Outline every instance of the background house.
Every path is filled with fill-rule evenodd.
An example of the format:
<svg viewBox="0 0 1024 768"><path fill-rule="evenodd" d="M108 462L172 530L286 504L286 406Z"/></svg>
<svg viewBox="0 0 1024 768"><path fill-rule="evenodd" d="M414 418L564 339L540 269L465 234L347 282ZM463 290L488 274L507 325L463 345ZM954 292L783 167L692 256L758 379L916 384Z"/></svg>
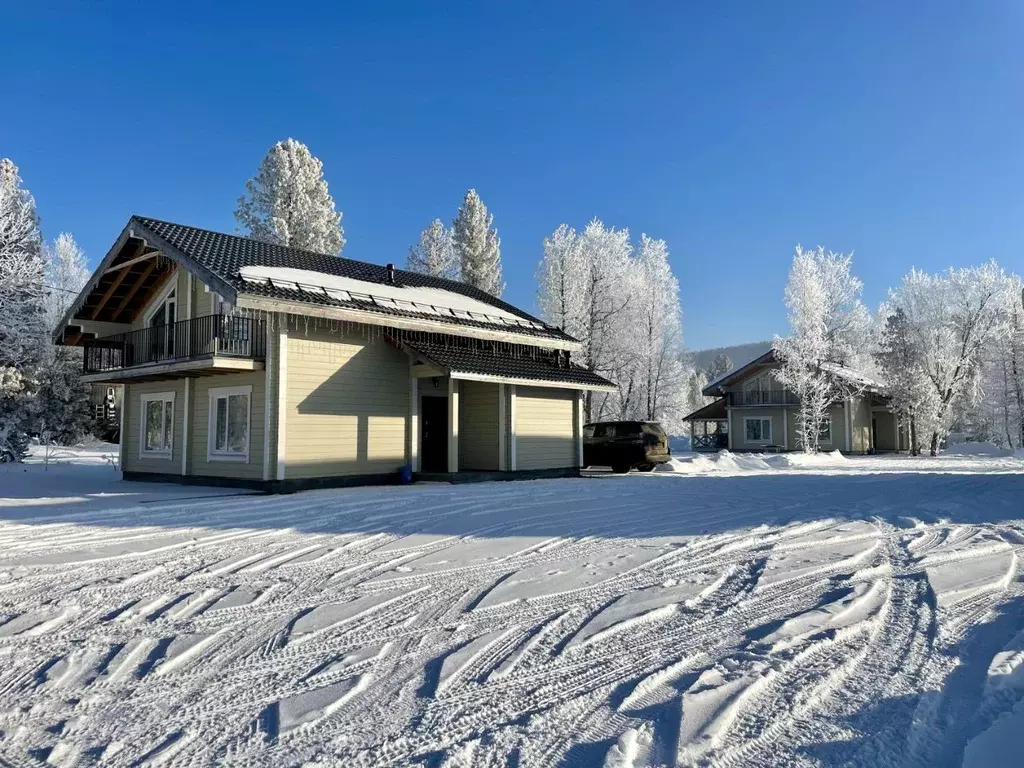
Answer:
<svg viewBox="0 0 1024 768"><path fill-rule="evenodd" d="M749 363L709 384L702 392L706 397L717 397L715 401L686 416L684 420L691 424L693 450L720 450L724 448L736 451L801 450L797 429L798 398L771 374L781 366L774 350L770 350ZM823 426L820 438L822 449L861 454L905 450L910 444L881 390L881 383L859 372L834 364L829 373L848 383L849 396L834 404L830 410L828 422Z"/></svg>

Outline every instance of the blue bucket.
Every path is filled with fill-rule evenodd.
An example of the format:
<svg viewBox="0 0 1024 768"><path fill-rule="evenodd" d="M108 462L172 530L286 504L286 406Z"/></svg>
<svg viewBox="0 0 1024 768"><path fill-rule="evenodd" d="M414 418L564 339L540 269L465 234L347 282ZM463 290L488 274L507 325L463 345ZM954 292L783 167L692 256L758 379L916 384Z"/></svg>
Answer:
<svg viewBox="0 0 1024 768"><path fill-rule="evenodd" d="M412 484L412 469L410 465L404 465L398 469L399 479L399 484L404 485Z"/></svg>

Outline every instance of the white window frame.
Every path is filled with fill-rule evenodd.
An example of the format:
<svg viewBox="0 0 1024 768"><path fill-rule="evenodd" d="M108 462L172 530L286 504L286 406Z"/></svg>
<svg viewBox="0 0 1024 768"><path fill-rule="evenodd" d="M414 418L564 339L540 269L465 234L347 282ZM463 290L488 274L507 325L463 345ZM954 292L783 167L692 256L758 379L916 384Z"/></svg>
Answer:
<svg viewBox="0 0 1024 768"><path fill-rule="evenodd" d="M140 395L140 416L139 459L161 459L170 460L173 455L175 400L175 391L155 393L144 393ZM159 402L163 403L170 402L171 408L170 449L155 451L146 449L146 432L148 420L147 414L149 402ZM166 407L164 407L164 415L166 420Z"/></svg>
<svg viewBox="0 0 1024 768"><path fill-rule="evenodd" d="M209 391L207 461L227 462L249 463L250 458L252 435L252 385L241 386L212 388ZM244 452L229 452L216 450L216 403L219 398L233 395L247 395L247 401L246 422L247 426L246 447Z"/></svg>
<svg viewBox="0 0 1024 768"><path fill-rule="evenodd" d="M770 416L766 417L760 416L755 417L749 416L743 419L744 425L743 436L744 444L748 445L765 446L772 444L773 429L772 428L772 419ZM768 438L763 437L764 433L763 424L761 429L762 435L762 440L752 440L747 437L747 423L752 421L763 422L768 422Z"/></svg>
<svg viewBox="0 0 1024 768"><path fill-rule="evenodd" d="M176 291L178 281L176 269L168 279L168 283L151 303L149 308L144 314L144 322L146 327L149 327L152 320L158 312L162 312L166 313L166 305L171 293ZM178 298L177 294L175 293L174 301L175 305L175 319L178 320L177 306Z"/></svg>

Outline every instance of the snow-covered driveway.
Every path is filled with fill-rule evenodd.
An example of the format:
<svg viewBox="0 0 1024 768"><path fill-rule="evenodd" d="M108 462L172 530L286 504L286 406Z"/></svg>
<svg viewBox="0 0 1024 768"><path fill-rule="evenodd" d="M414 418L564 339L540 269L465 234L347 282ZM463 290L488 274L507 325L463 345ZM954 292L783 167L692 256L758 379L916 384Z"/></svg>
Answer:
<svg viewBox="0 0 1024 768"><path fill-rule="evenodd" d="M1020 755L1024 719L1024 584L1019 580L1024 531L1024 461L853 459L834 469L733 475L664 475L314 492L287 496L174 500L106 509L91 504L0 508L0 756L18 765L290 765L319 759L330 765L450 765L495 766L703 764L737 766L814 765L959 765L967 748L968 760Z"/></svg>

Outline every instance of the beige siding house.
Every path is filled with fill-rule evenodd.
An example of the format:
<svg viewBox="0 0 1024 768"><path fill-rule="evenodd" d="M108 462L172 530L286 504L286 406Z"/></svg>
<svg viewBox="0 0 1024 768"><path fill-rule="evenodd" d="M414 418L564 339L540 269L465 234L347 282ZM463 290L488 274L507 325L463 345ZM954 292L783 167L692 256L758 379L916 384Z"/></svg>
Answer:
<svg viewBox="0 0 1024 768"><path fill-rule="evenodd" d="M801 451L797 417L799 403L795 395L782 386L773 373L780 365L771 351L708 385L702 392L706 396L718 399L684 418L691 424L693 450L708 451L727 449L737 451ZM820 448L827 451L838 450L844 453L859 454L905 450L908 444L906 433L891 410L878 382L855 371L833 365L834 375L846 383L846 394L831 406L827 424L823 425L820 436Z"/></svg>
<svg viewBox="0 0 1024 768"><path fill-rule="evenodd" d="M580 343L519 309L466 285L376 265L258 242L254 240L133 216L57 329L56 343L84 345L85 380L120 390L121 467L126 478L232 484L284 491L314 486L396 481L403 468L418 476L453 480L575 474L581 466L581 402L586 389L612 389L611 383L570 361Z"/></svg>

